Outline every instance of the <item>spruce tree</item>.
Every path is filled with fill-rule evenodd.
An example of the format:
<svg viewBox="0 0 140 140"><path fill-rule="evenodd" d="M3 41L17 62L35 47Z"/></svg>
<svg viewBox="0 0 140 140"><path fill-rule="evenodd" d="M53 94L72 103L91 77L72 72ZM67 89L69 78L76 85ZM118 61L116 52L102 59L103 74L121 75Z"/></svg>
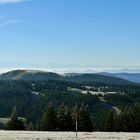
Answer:
<svg viewBox="0 0 140 140"><path fill-rule="evenodd" d="M88 110L88 106L86 106L82 105L78 113L78 131L86 132L90 132L93 131L93 127L92 123L90 119L90 115Z"/></svg>
<svg viewBox="0 0 140 140"><path fill-rule="evenodd" d="M16 107L13 109L13 111L11 116L11 120L7 123L6 128L8 130L25 130L24 124L22 120L20 119L18 119Z"/></svg>
<svg viewBox="0 0 140 140"><path fill-rule="evenodd" d="M136 132L140 132L140 104L139 103L135 103L135 104L130 113L131 113L131 117L133 124L132 128L134 129L131 131Z"/></svg>
<svg viewBox="0 0 140 140"><path fill-rule="evenodd" d="M51 102L48 106L46 111L43 116L41 126L41 130L44 131L56 131L57 127L57 119L55 111L53 106Z"/></svg>
<svg viewBox="0 0 140 140"><path fill-rule="evenodd" d="M67 127L66 129L67 126L66 125L66 118L67 120L66 116L67 118L66 114L66 110L64 104L62 104L59 108L59 109L57 114L58 126L59 131L66 131Z"/></svg>
<svg viewBox="0 0 140 140"><path fill-rule="evenodd" d="M87 106L86 105L84 109L85 115L85 130L89 132L92 132L93 130L93 126L90 116L88 105Z"/></svg>
<svg viewBox="0 0 140 140"><path fill-rule="evenodd" d="M72 113L70 109L66 108L66 131L74 131L75 127L75 125L73 125Z"/></svg>
<svg viewBox="0 0 140 140"><path fill-rule="evenodd" d="M114 131L115 122L114 119L114 114L115 116L114 111L111 111L109 114L109 115L106 121L106 130L111 132Z"/></svg>

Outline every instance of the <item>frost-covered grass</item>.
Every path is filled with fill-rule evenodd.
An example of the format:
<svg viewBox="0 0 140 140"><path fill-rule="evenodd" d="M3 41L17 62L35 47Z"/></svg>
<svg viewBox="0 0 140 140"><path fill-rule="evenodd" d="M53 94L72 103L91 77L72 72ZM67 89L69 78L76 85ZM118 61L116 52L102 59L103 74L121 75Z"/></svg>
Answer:
<svg viewBox="0 0 140 140"><path fill-rule="evenodd" d="M26 131L22 132L16 131L17 132L9 131L0 131L0 140L76 140L75 136L75 133L71 132L30 132ZM98 132L95 132L91 133L78 133L78 138L77 140L140 140L140 133L112 133Z"/></svg>

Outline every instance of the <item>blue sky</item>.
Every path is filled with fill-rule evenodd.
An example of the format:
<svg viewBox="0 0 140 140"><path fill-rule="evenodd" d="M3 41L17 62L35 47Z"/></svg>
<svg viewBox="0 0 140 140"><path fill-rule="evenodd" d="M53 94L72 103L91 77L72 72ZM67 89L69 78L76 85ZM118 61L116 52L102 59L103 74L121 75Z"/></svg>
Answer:
<svg viewBox="0 0 140 140"><path fill-rule="evenodd" d="M39 67L39 65L57 65L57 67L68 67L68 68L77 66L92 67L96 66L100 67L104 66L105 67L140 67L140 4L140 0L0 0L0 63L6 62L9 68L11 63L15 63L15 67L23 67L21 66L33 67L29 64L33 64Z"/></svg>

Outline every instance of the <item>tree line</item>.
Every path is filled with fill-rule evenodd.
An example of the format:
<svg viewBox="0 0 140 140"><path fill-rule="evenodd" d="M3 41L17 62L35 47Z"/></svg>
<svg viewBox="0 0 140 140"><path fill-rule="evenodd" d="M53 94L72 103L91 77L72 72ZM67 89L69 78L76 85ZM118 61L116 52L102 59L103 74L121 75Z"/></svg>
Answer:
<svg viewBox="0 0 140 140"><path fill-rule="evenodd" d="M106 122L105 130L107 131L114 132L112 131L117 132L115 131L120 132L140 132L140 104L138 103L134 103L136 104L132 107L124 109L120 114L116 114L116 113L112 111L110 112Z"/></svg>
<svg viewBox="0 0 140 140"><path fill-rule="evenodd" d="M52 103L50 103L42 116L42 119L39 121L37 126L35 126L31 123L27 125L24 119L19 119L17 113L16 108L14 108L14 109L11 116L11 120L7 123L6 128L6 130L29 130L48 131L76 131L76 121L77 123L77 130L83 132L90 132L94 131L93 124L91 120L90 115L88 110L88 106L83 104L79 107L77 105L71 109L66 107L64 104L60 105L58 110L56 111ZM118 114L113 111L111 111L106 119L105 128L104 130L110 132L140 132L140 103L134 103L136 104L132 107L123 109L120 114Z"/></svg>
<svg viewBox="0 0 140 140"><path fill-rule="evenodd" d="M71 109L66 107L64 104L60 105L58 111L55 110L53 105L54 104L50 103L47 108L40 121L37 125L36 127L31 123L28 125L22 120L18 118L17 112L15 108L14 109L11 116L11 120L7 123L6 128L6 130L29 130L48 131L76 131L76 121L77 123L77 130L83 132L91 132L93 131L93 127L92 123L88 109L88 105L85 106L83 103L79 108L77 105L73 108Z"/></svg>

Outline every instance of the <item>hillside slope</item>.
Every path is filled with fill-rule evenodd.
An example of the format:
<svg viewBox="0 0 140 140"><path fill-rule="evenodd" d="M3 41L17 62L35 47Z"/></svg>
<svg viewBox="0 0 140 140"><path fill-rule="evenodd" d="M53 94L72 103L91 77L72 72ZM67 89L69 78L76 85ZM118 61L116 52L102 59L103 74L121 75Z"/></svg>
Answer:
<svg viewBox="0 0 140 140"><path fill-rule="evenodd" d="M30 81L41 80L56 80L61 78L61 76L55 73L49 72L38 71L32 70L14 70L9 72L8 72L1 75L0 76L0 80L26 80Z"/></svg>
<svg viewBox="0 0 140 140"><path fill-rule="evenodd" d="M69 75L71 74L64 76L65 75L60 75L56 73L48 72L36 71L20 70L14 70L16 71L11 71L0 75L0 80L19 80L36 81L40 81L47 80L45 81L52 80L58 80L69 81L79 83L87 83L85 84L94 83L100 83L116 85L131 85L135 84L127 80L116 77L111 77L110 75L96 74L79 74Z"/></svg>

